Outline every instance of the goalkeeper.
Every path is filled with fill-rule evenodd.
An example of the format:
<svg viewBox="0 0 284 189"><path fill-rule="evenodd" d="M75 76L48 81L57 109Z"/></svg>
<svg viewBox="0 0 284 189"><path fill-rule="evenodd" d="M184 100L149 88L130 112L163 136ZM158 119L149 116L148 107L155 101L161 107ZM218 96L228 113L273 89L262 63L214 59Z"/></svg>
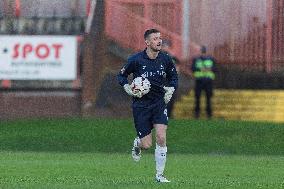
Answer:
<svg viewBox="0 0 284 189"><path fill-rule="evenodd" d="M168 123L168 119L166 105L171 99L172 96L178 85L178 78L176 70L171 57L165 53L161 52L162 42L160 31L155 29L151 29L144 32L144 36L146 47L146 49L130 57L127 62L120 71L117 77L119 83L129 95L133 96L133 103L132 105L134 121L137 135L133 142L132 155L134 161L139 161L141 156L141 149L149 149L152 145L152 129L155 128L156 132L155 158L156 166L156 182L170 182L163 174L165 168L167 151L166 140L166 132ZM133 78L140 77L147 78L151 84L150 92L144 95L139 92L133 92L129 84L127 79L130 74L133 74ZM167 82L168 86L165 86Z"/></svg>

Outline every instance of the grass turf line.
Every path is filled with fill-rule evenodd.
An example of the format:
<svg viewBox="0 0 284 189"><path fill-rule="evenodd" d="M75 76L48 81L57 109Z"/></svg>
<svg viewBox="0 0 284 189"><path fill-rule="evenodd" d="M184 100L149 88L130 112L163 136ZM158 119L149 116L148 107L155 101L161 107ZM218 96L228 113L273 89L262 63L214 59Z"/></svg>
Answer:
<svg viewBox="0 0 284 189"><path fill-rule="evenodd" d="M79 152L128 153L133 141L135 134L132 120L83 119L60 119L58 120L34 120L1 122L0 127L0 151L24 151L47 152ZM258 154L263 155L284 155L284 124L248 122L228 121L211 121L179 120L174 120L170 122L167 134L167 144L169 149L169 153L189 153L194 154L198 153L215 154L243 154L254 155ZM149 151L153 153L153 149Z"/></svg>
<svg viewBox="0 0 284 189"><path fill-rule="evenodd" d="M159 184L154 181L154 166L153 155L149 154L144 154L140 162L136 163L132 161L130 154L110 153L59 153L49 152L45 153L39 152L0 152L0 188L103 188L182 188L215 188L236 188L243 189L266 188L279 189L284 187L283 174L284 158L279 156L255 156L227 155L198 155L172 154L168 156L166 175L173 181L169 184Z"/></svg>

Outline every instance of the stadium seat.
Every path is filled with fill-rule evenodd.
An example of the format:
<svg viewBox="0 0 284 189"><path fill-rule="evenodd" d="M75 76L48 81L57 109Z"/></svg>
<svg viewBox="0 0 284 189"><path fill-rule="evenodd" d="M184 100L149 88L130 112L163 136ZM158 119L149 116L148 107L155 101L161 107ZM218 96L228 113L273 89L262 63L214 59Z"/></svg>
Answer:
<svg viewBox="0 0 284 189"><path fill-rule="evenodd" d="M3 18L0 18L0 34L5 34L5 26L4 22L5 22Z"/></svg>
<svg viewBox="0 0 284 189"><path fill-rule="evenodd" d="M73 34L73 25L72 27L73 23L73 20L69 19L65 19L63 26L64 24L64 33L65 35L69 35Z"/></svg>
<svg viewBox="0 0 284 189"><path fill-rule="evenodd" d="M36 28L37 34L44 34L46 27L46 19L42 18L39 18L37 23Z"/></svg>
<svg viewBox="0 0 284 189"><path fill-rule="evenodd" d="M0 21L0 34L7 34L8 30L8 28L7 19L5 18L1 18Z"/></svg>
<svg viewBox="0 0 284 189"><path fill-rule="evenodd" d="M55 30L57 34L64 34L64 19L62 18L56 18L54 22L54 30Z"/></svg>

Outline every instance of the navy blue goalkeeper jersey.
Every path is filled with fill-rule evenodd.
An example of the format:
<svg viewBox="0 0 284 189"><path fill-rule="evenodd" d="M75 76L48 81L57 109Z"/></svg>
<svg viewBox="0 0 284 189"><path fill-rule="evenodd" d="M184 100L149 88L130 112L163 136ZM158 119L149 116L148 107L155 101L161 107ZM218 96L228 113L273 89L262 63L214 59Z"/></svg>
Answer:
<svg viewBox="0 0 284 189"><path fill-rule="evenodd" d="M159 102L164 99L165 91L163 87L165 86L177 88L178 84L178 78L175 66L170 56L164 52L160 51L156 59L150 59L147 54L146 49L130 57L117 76L120 85L123 86L128 83L128 76L133 73L133 78L140 77L144 77L148 79L151 83L151 87L150 92L140 98L133 98L133 107L145 107Z"/></svg>

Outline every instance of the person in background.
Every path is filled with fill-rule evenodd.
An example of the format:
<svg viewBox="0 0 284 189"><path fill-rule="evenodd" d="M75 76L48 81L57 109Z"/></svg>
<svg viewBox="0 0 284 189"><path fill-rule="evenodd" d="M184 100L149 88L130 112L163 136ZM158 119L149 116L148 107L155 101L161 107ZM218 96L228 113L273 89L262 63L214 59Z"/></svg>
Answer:
<svg viewBox="0 0 284 189"><path fill-rule="evenodd" d="M206 96L206 111L207 117L209 120L212 116L212 111L211 98L213 95L213 82L215 78L216 68L216 63L215 59L211 56L207 54L207 50L205 46L201 46L200 50L201 54L193 59L191 70L193 74L193 76L195 80L195 107L194 111L195 115L194 115L197 120L200 116L200 99L202 91L204 91Z"/></svg>

